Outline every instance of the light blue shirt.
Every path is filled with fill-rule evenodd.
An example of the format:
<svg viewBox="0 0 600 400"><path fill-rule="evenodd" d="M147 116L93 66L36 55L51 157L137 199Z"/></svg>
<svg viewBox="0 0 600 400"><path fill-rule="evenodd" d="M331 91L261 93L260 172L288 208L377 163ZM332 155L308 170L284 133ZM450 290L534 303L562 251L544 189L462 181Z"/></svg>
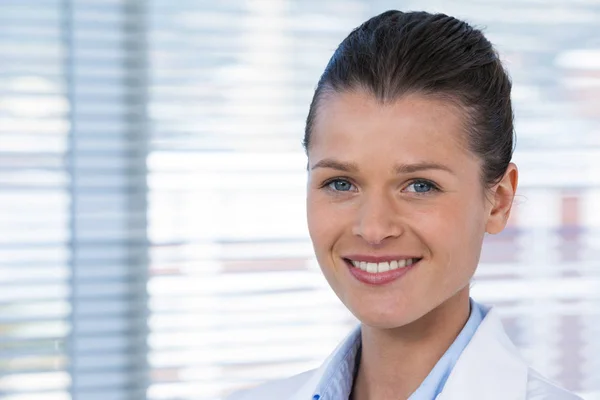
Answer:
<svg viewBox="0 0 600 400"><path fill-rule="evenodd" d="M347 339L334 355L313 396L313 400L348 400L352 389L358 352L361 346L361 333L359 326ZM414 393L407 400L434 400L442 391L447 380L459 357L473 336L487 312L483 307L471 299L471 311L467 322L455 340Z"/></svg>

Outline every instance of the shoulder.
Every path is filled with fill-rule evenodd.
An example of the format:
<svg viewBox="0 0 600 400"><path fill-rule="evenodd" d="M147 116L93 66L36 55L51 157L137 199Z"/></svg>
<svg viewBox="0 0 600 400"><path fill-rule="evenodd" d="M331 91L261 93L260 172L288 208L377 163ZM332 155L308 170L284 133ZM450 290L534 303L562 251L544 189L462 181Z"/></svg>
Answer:
<svg viewBox="0 0 600 400"><path fill-rule="evenodd" d="M527 385L527 400L582 400L582 398L566 390L555 384L543 376L538 372L532 368L529 367Z"/></svg>
<svg viewBox="0 0 600 400"><path fill-rule="evenodd" d="M506 400L510 399L531 400L582 400L581 398L551 382L534 369L530 365L523 357L507 335L497 312L493 309L487 308L484 318L471 340L460 356L454 368L450 374L439 400L454 400L458 398L462 400Z"/></svg>
<svg viewBox="0 0 600 400"><path fill-rule="evenodd" d="M339 370L345 362L354 358L348 358L350 353L355 354L360 344L361 332L360 325L357 325L325 360L319 368L310 370L288 378L268 382L252 388L235 392L224 399L227 400L271 400L310 399L316 391L324 376L330 376L329 372Z"/></svg>
<svg viewBox="0 0 600 400"><path fill-rule="evenodd" d="M224 399L226 400L255 400L286 399L292 394L297 392L309 379L315 372L317 370L310 370L294 376L287 378L268 382L252 388L235 392Z"/></svg>

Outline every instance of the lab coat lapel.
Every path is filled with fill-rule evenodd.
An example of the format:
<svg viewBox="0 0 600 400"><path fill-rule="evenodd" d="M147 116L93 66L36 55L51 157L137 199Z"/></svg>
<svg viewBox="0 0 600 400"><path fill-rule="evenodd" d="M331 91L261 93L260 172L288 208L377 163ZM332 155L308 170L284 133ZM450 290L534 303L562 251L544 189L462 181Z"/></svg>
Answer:
<svg viewBox="0 0 600 400"><path fill-rule="evenodd" d="M459 358L446 383L442 392L435 400L525 400L528 374L528 366L506 334L499 317L494 309L490 309L469 343ZM311 400L316 389L327 369L333 357L343 345L356 331L352 331L348 336L323 363L320 368L314 371L302 387L294 393L290 400Z"/></svg>
<svg viewBox="0 0 600 400"><path fill-rule="evenodd" d="M435 400L526 400L526 393L528 373L528 365L520 356L516 348L505 333L500 319L495 310L490 309L470 342L459 358L446 383L442 392Z"/></svg>
<svg viewBox="0 0 600 400"><path fill-rule="evenodd" d="M307 381L300 389L295 392L293 396L290 400L312 400L312 397L322 377L326 370L327 366L329 363L329 358L320 368L313 373Z"/></svg>

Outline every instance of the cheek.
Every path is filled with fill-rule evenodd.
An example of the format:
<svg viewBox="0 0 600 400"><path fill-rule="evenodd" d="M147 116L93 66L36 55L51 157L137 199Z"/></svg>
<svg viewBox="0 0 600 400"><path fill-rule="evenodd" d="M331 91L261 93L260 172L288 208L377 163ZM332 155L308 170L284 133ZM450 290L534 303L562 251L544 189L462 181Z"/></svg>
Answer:
<svg viewBox="0 0 600 400"><path fill-rule="evenodd" d="M319 230L319 221L322 219L318 217L320 212L321 212L320 207L316 203L315 194L311 193L309 188L309 192L307 194L306 208L307 216L307 221L309 232L311 239Z"/></svg>
<svg viewBox="0 0 600 400"><path fill-rule="evenodd" d="M461 199L456 199L452 201L448 201L443 206L435 207L435 211L429 210L418 216L418 223L420 234L432 252L441 257L447 258L447 262L456 268L456 263L463 263L479 258L479 249L484 233L483 216L485 212L483 205L475 202L466 202Z"/></svg>
<svg viewBox="0 0 600 400"><path fill-rule="evenodd" d="M328 205L314 190L308 192L307 199L307 223L310 237L317 252L324 246L328 246L327 242L332 230L331 223L331 213L328 209Z"/></svg>
<svg viewBox="0 0 600 400"><path fill-rule="evenodd" d="M451 257L449 267L457 271L462 271L456 275L456 279L464 279L472 277L477 267L479 261L484 233L484 227L483 222L485 210L482 203L471 202L470 204L458 204L452 215L452 226L447 234L450 239L449 244L453 247L448 249Z"/></svg>
<svg viewBox="0 0 600 400"><path fill-rule="evenodd" d="M351 217L351 213L347 210L342 209L321 193L315 192L307 194L307 221L309 233L317 256L331 250L342 236L348 231L348 222Z"/></svg>

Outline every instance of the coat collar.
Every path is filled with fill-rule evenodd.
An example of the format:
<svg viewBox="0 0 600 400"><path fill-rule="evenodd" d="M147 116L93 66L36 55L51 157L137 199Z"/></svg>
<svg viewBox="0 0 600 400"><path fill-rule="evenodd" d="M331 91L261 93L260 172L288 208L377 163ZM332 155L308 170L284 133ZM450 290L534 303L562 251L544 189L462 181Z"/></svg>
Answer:
<svg viewBox="0 0 600 400"><path fill-rule="evenodd" d="M517 349L506 334L496 310L492 308L488 312L478 329L458 360L447 381L442 392L435 400L450 400L458 398L462 400L525 400L527 391L528 365L521 357Z"/></svg>
<svg viewBox="0 0 600 400"><path fill-rule="evenodd" d="M501 321L495 309L490 309L469 343L458 360L447 381L442 392L435 400L452 400L458 398L462 400L525 400L526 394L528 367L504 331ZM333 358L346 341L351 339L361 328L357 327L348 336L310 377L294 395L290 400L312 400L312 396Z"/></svg>

